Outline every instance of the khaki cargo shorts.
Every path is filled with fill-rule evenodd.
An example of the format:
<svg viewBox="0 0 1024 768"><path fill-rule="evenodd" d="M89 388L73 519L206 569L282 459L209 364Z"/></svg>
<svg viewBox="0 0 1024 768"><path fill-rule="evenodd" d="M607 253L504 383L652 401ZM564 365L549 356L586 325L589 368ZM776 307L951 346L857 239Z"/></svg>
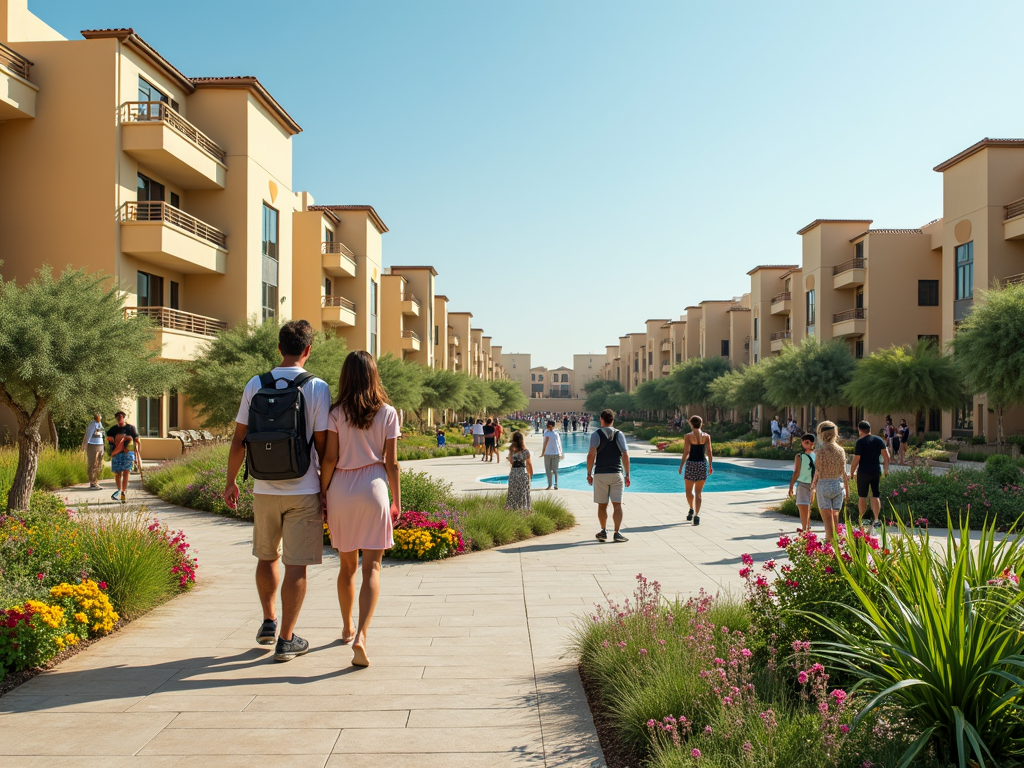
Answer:
<svg viewBox="0 0 1024 768"><path fill-rule="evenodd" d="M285 565L312 565L322 563L323 536L320 494L286 495L254 494L253 555L261 560L275 560L280 556Z"/></svg>
<svg viewBox="0 0 1024 768"><path fill-rule="evenodd" d="M622 473L601 473L593 475L593 481L594 501L598 504L617 503L621 503L623 498L624 482Z"/></svg>

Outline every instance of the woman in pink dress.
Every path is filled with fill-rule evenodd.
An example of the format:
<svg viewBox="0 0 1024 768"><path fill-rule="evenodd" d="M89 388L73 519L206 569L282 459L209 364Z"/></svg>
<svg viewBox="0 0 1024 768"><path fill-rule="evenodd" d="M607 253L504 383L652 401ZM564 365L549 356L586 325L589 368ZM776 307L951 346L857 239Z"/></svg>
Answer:
<svg viewBox="0 0 1024 768"><path fill-rule="evenodd" d="M352 642L354 666L370 666L366 648L368 629L380 594L380 569L384 551L393 546L393 525L400 515L401 497L396 445L400 430L397 412L390 404L381 384L375 360L366 351L356 351L346 357L340 375L338 399L331 407L325 452L321 473L321 488L332 545L339 552L340 568L337 584L339 601L344 623L342 643ZM355 598L355 577L359 568L358 551L362 550L362 584L359 593L359 624L354 626L352 615ZM393 501L389 502L389 487Z"/></svg>

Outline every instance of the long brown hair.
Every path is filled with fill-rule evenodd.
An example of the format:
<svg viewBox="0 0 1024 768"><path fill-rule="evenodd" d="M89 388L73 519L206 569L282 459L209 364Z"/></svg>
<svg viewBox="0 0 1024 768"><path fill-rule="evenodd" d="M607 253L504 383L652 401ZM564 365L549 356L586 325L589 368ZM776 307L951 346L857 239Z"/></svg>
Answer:
<svg viewBox="0 0 1024 768"><path fill-rule="evenodd" d="M513 431L511 438L510 449L515 450L516 452L525 451L525 446L524 437L522 433L518 431Z"/></svg>
<svg viewBox="0 0 1024 768"><path fill-rule="evenodd" d="M361 429L368 429L373 423L375 417L382 407L390 402L382 386L376 362L368 352L361 350L347 354L340 373L338 396L331 409L341 408L349 424Z"/></svg>

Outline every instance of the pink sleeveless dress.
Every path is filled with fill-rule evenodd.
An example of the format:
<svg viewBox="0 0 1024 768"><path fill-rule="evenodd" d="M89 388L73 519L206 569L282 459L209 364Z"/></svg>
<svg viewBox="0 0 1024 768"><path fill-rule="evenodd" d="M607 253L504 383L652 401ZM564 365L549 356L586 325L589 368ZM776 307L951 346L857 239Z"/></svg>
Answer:
<svg viewBox="0 0 1024 768"><path fill-rule="evenodd" d="M393 530L388 493L388 484L383 462L385 441L399 436L400 430L397 412L391 405L384 405L376 415L371 426L365 430L352 427L340 407L332 409L329 416L328 439L332 439L332 432L338 441L338 463L327 493L327 521L333 548L341 552L351 552L360 549L387 549L393 546Z"/></svg>

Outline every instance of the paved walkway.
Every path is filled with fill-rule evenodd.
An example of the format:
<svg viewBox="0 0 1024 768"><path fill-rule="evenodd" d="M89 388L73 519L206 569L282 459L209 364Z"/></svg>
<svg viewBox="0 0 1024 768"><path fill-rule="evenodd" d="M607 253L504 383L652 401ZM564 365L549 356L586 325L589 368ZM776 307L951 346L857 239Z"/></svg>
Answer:
<svg viewBox="0 0 1024 768"><path fill-rule="evenodd" d="M200 555L199 586L0 699L0 768L170 766L332 766L446 768L494 766L600 766L604 765L590 714L566 643L574 623L596 602L631 593L638 571L661 582L668 594L740 586L736 572L742 552L771 553L778 533L793 530L793 520L762 511L782 490L707 495L700 528L684 524L685 500L676 494L629 494L626 509L627 544L597 544L594 506L586 492L558 491L582 524L568 531L442 562L417 564L385 563L381 599L370 635L371 668L353 669L349 648L339 645L340 623L334 591L336 557L313 569L298 631L311 642L311 653L286 664L274 664L269 649L253 644L260 617L254 588L249 525L145 499L157 516L186 531ZM415 463L416 467L453 481L459 491L488 489L475 478L498 470L464 456ZM72 502L89 492L74 490Z"/></svg>

